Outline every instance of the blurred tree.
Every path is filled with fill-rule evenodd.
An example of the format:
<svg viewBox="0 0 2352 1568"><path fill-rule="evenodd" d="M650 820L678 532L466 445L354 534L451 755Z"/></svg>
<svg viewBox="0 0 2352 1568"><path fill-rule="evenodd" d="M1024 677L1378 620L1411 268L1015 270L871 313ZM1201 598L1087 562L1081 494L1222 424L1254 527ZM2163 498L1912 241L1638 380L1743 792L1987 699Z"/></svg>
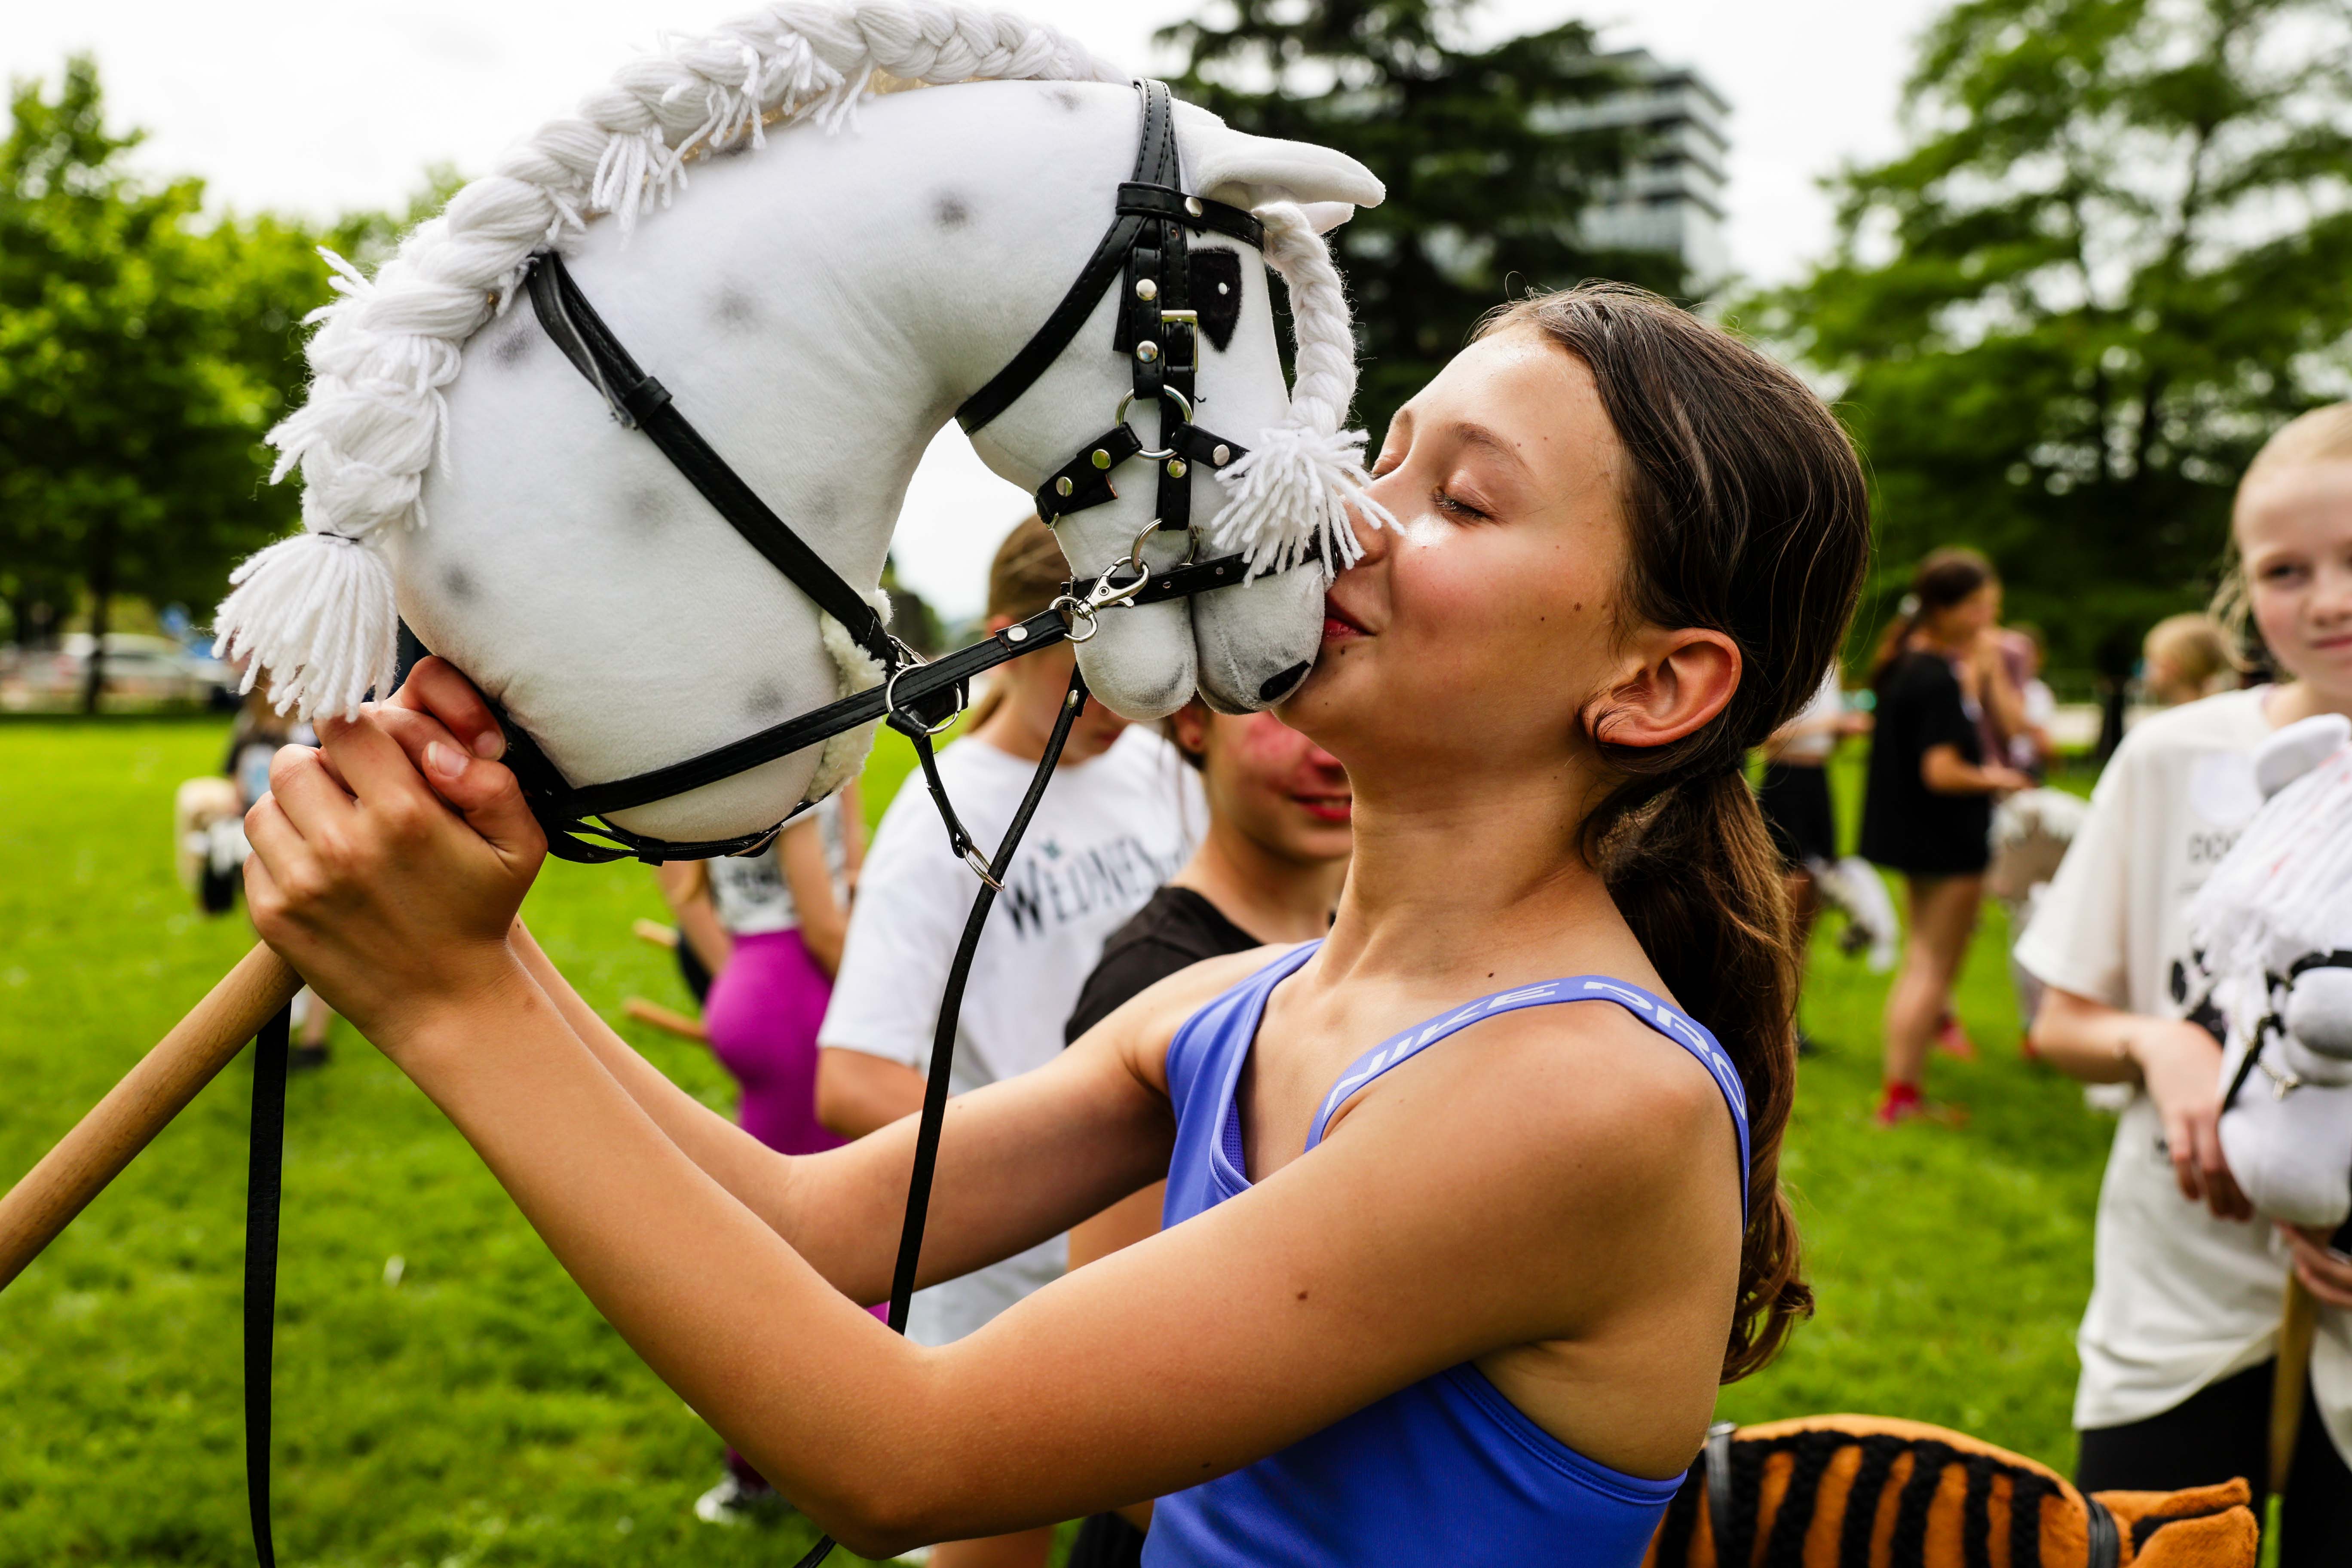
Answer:
<svg viewBox="0 0 2352 1568"><path fill-rule="evenodd" d="M1364 355L1358 410L1377 438L1394 411L1460 348L1475 321L1516 288L1568 286L1588 276L1605 275L1674 292L1685 285L1679 258L1668 255L1597 250L1580 238L1579 221L1598 193L1642 151L1637 134L1619 125L1584 122L1575 112L1624 86L1625 77L1594 48L1591 29L1574 22L1482 47L1469 41L1465 25L1475 0L1224 0L1215 20L1187 21L1159 35L1186 51L1178 90L1244 132L1343 147L1387 184L1387 202L1360 214L1331 237L1354 301Z"/></svg>
<svg viewBox="0 0 2352 1568"><path fill-rule="evenodd" d="M2224 546L2231 486L2253 448L2286 416L2344 393L2352 306L2352 12L2339 0L1965 0L1927 29L1906 92L1912 150L1894 161L1837 176L1840 239L1832 255L1796 286L1752 304L1750 320L1833 381L1874 471L1880 530L1879 619L1926 549L1950 541L1978 543L2000 563L2013 615L2043 623L2061 667L2097 671L2116 714L2143 628L2164 614L2198 605Z"/></svg>
<svg viewBox="0 0 2352 1568"><path fill-rule="evenodd" d="M290 326L321 293L314 263L294 282L310 240L282 224L200 223L201 183L147 184L125 169L124 156L141 138L108 130L97 68L87 57L71 59L54 99L35 80L13 84L8 137L0 145L0 530L21 632L37 598L55 606L77 588L100 647L117 594L206 601L229 559L280 530L292 514L292 498L263 489L260 437L286 401ZM103 687L103 658L92 658L83 703L94 711Z"/></svg>

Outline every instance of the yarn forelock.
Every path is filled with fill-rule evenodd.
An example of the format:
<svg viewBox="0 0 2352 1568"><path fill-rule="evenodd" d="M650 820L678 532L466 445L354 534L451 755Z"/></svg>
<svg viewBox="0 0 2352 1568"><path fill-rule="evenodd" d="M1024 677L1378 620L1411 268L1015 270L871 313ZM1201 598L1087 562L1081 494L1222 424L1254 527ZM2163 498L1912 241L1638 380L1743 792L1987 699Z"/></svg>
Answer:
<svg viewBox="0 0 2352 1568"><path fill-rule="evenodd" d="M397 614L391 570L378 550L360 541L308 531L271 545L243 563L231 576L232 590L215 612L215 656L244 666L239 693L249 692L267 670L272 706L280 713L298 711L306 716L354 716L371 691L388 694L395 673Z"/></svg>
<svg viewBox="0 0 2352 1568"><path fill-rule="evenodd" d="M1288 416L1261 435L1254 447L1222 472L1229 498L1209 527L1216 549L1244 556L1250 577L1318 559L1327 578L1354 563L1362 555L1354 521L1381 528L1395 520L1367 494L1366 431L1341 428L1358 386L1353 326L1344 285L1325 243L1300 205L1280 201L1254 209L1265 229L1265 258L1288 287L1296 342L1296 370Z"/></svg>

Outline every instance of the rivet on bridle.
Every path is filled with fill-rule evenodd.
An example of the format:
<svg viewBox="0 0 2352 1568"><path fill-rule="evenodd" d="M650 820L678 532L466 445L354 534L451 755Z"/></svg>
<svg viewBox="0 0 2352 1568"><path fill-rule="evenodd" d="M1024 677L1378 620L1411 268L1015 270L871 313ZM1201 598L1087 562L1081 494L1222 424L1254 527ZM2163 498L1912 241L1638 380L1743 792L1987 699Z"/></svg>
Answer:
<svg viewBox="0 0 2352 1568"><path fill-rule="evenodd" d="M1211 455L1213 465L1221 467L1228 461L1231 454L1229 447L1223 444L1218 444L1213 448Z"/></svg>
<svg viewBox="0 0 2352 1568"><path fill-rule="evenodd" d="M1097 469L1108 469L1111 465L1110 456L1107 449L1097 448L1091 453L1090 459Z"/></svg>
<svg viewBox="0 0 2352 1568"><path fill-rule="evenodd" d="M1142 300L1149 301L1156 299L1159 291L1156 280L1150 278L1143 278L1137 281L1134 290L1137 298Z"/></svg>
<svg viewBox="0 0 2352 1568"><path fill-rule="evenodd" d="M1160 356L1160 347L1154 341L1145 340L1138 343L1134 352L1137 360L1145 363L1154 363Z"/></svg>
<svg viewBox="0 0 2352 1568"><path fill-rule="evenodd" d="M1008 641L1018 643L1025 640L1028 635L1026 628L1017 624L1007 628L1006 637Z"/></svg>
<svg viewBox="0 0 2352 1568"><path fill-rule="evenodd" d="M1185 209L1189 216L1199 216L1202 215L1203 209L1201 200L1195 196L1187 196L1184 202Z"/></svg>
<svg viewBox="0 0 2352 1568"><path fill-rule="evenodd" d="M1166 473L1170 479L1181 479L1186 471L1186 465L1181 458L1171 458L1167 461Z"/></svg>
<svg viewBox="0 0 2352 1568"><path fill-rule="evenodd" d="M1055 490L1057 495L1066 498L1073 494L1074 487L1072 479L1067 477L1057 478L1055 483Z"/></svg>

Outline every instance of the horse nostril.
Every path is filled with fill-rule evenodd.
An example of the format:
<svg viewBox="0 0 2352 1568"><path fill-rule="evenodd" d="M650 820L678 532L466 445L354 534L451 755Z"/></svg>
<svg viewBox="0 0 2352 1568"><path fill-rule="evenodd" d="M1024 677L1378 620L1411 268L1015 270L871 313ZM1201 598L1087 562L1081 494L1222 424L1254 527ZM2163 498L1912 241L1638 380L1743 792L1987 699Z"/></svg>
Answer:
<svg viewBox="0 0 2352 1568"><path fill-rule="evenodd" d="M1269 703L1278 702L1293 689L1309 672L1311 666L1307 662L1301 662L1276 674L1262 684L1257 694L1260 700Z"/></svg>

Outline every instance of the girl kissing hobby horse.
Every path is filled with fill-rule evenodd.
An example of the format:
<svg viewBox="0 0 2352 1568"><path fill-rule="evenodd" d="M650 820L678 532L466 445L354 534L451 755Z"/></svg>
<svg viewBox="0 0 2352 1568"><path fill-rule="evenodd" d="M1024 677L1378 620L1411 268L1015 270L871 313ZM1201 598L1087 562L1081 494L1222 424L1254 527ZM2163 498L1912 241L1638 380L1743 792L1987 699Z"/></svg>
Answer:
<svg viewBox="0 0 2352 1568"><path fill-rule="evenodd" d="M1368 170L1330 150L1248 136L1108 67L1047 26L937 0L781 4L631 64L569 116L543 125L411 235L373 280L331 257L340 299L318 313L310 402L278 428L278 476L302 474L305 531L246 562L218 617L222 646L306 715L347 715L392 685L399 620L503 708L509 743L559 855L674 858L746 847L855 774L881 718L918 737L952 712L972 674L1067 636L1086 687L1135 718L1169 713L1194 692L1233 711L1269 706L1303 680L1319 643L1326 577L1351 559L1363 435L1340 429L1356 382L1346 300L1318 233L1384 194ZM923 668L886 633L877 585L908 476L951 412L992 469L1035 493L1081 580L1050 615ZM8 1282L292 994L298 978L258 947L0 1203L0 1286ZM1265 271L1287 283L1297 335L1296 385L1285 393Z"/></svg>

